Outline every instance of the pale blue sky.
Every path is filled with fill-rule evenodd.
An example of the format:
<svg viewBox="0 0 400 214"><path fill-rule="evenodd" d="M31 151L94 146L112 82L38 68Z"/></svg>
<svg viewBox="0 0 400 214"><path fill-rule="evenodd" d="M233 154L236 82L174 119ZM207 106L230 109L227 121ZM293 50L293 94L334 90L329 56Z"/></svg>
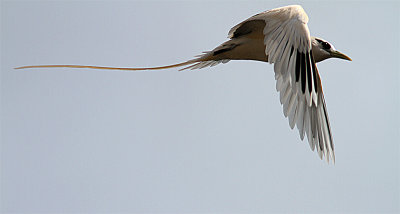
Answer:
<svg viewBox="0 0 400 214"><path fill-rule="evenodd" d="M1 213L44 213L271 213L399 213L400 98L399 59L400 4L396 1L377 2L263 1L119 1L55 1L1 1ZM308 14L311 34L328 40L339 50L349 55L354 61L331 59L318 64L324 89L335 145L336 165L328 164L311 151L307 142L299 139L298 132L290 129L287 120L283 115L275 85L273 66L262 62L239 61L201 70L179 72L175 69L152 72L128 72L75 69L47 69L13 70L17 66L36 64L81 64L128 67L157 66L185 61L224 42L230 28L245 19L262 11L295 3L302 5Z"/></svg>

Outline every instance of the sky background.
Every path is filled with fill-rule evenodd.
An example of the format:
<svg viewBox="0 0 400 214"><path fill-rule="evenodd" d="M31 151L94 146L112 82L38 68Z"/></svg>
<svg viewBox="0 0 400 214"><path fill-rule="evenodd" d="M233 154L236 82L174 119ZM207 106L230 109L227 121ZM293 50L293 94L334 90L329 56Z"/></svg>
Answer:
<svg viewBox="0 0 400 214"><path fill-rule="evenodd" d="M230 213L234 212L255 213L400 213L399 201L400 85L399 71L400 3L396 1L363 2L353 1L328 2L314 1L118 1L1 1L1 213ZM13 70L17 66L43 64L79 64L130 67L158 66L185 61L226 41L229 29L246 18L266 10L295 3L302 5L310 18L309 27L312 35L326 39L338 49L352 58L352 62L336 59L327 60L318 64L323 86L335 144L336 164L332 165L320 160L316 152L311 151L307 142L300 140L297 130L291 130L283 113L275 87L273 66L262 62L246 61L232 61L227 64L201 70L180 72L176 69L147 72L134 72L76 69L45 69Z"/></svg>

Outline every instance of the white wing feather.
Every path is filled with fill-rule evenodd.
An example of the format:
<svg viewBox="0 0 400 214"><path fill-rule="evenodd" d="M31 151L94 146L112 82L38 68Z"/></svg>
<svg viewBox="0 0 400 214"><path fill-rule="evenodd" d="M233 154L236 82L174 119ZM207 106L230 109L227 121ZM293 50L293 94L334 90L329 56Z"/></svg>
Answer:
<svg viewBox="0 0 400 214"><path fill-rule="evenodd" d="M264 35L265 53L268 57L269 63L274 63L275 78L277 79L276 88L280 93L280 101L283 106L283 114L288 118L290 127L293 129L296 124L299 131L300 137L303 140L306 134L312 151L316 148L321 160L324 155L327 161L331 160L335 161L334 149L327 112L319 76L312 53L310 33L307 25L308 21L308 16L300 5L292 5L263 12L252 17L237 25L230 30L229 37L232 38L236 30L244 23L254 20L264 20L266 25L263 31Z"/></svg>

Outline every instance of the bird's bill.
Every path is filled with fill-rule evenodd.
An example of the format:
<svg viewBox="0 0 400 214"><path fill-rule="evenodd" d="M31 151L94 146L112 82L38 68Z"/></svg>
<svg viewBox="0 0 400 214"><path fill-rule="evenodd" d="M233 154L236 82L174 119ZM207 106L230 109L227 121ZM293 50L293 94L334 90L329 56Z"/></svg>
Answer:
<svg viewBox="0 0 400 214"><path fill-rule="evenodd" d="M343 59L347 60L352 61L352 59L346 55L340 52L335 50L336 51L332 51L331 54L332 57L337 58Z"/></svg>

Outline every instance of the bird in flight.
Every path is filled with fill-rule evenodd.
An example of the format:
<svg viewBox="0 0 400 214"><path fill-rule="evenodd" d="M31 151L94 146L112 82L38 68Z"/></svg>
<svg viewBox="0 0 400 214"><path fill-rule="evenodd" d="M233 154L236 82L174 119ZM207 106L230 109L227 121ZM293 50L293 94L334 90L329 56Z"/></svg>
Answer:
<svg viewBox="0 0 400 214"><path fill-rule="evenodd" d="M253 60L273 63L276 82L276 88L280 93L280 101L283 106L284 116L288 118L292 130L296 125L302 141L306 135L312 151L316 149L320 158L325 157L329 163L330 158L334 163L335 159L333 140L320 78L316 63L329 58L338 58L352 61L349 57L338 51L329 43L323 39L311 36L307 25L308 17L301 5L291 5L266 11L253 16L234 26L229 32L228 36L229 40L223 43L211 51L205 52L194 59L184 62L167 66L140 68L130 68L76 65L46 65L24 66L15 69L34 68L55 68L59 67L119 70L131 70L135 71L146 70L158 70L186 66L180 70L191 69L199 69L210 66L214 66L220 63L226 63L231 60Z"/></svg>

